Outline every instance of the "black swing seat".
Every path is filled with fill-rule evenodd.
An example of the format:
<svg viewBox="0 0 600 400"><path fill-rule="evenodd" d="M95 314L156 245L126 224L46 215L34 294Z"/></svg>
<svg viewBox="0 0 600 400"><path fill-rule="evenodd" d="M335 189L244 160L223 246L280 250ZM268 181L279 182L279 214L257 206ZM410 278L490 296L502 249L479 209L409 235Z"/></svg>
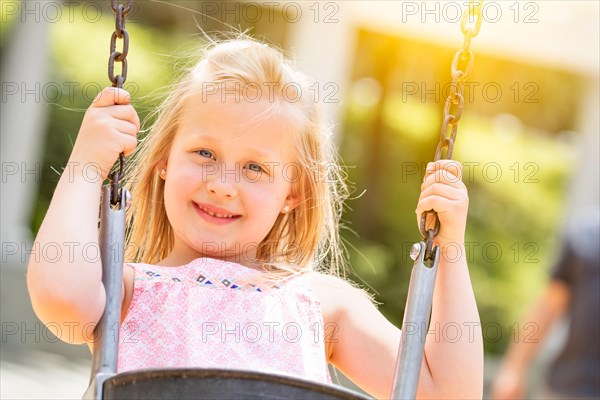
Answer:
<svg viewBox="0 0 600 400"><path fill-rule="evenodd" d="M371 398L338 386L326 385L288 376L241 370L171 368L173 369L147 369L127 372L115 375L104 382L103 389L103 399L108 400L126 399L131 400L197 399L225 400L240 399L257 400L296 399L335 400L367 400Z"/></svg>

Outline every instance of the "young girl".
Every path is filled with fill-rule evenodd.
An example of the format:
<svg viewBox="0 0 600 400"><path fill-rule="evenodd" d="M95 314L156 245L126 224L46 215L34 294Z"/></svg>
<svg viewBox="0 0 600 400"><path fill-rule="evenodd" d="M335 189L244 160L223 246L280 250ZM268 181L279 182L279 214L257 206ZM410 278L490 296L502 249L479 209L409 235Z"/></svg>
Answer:
<svg viewBox="0 0 600 400"><path fill-rule="evenodd" d="M121 327L119 346L119 372L150 367L228 367L287 374L328 383L327 363L332 363L368 393L378 397L390 396L401 333L377 311L368 295L337 276L344 264L337 231L345 189L335 158L329 131L320 122L317 107L310 95L310 82L293 68L278 50L246 38L213 44L194 67L190 69L160 107L158 117L149 134L137 149L129 182L134 200L129 211L128 259L124 270ZM33 307L42 322L63 325L63 341L93 345L92 328L100 319L107 298L101 280L100 259L78 249L98 245L97 225L101 179L89 179L89 165L97 165L104 179L120 153L133 153L140 124L126 91L109 87L101 92L86 113L69 161L70 173L62 176L36 240L37 244L60 243L73 250L56 262L30 259L28 281ZM475 399L482 396L483 354L481 332L463 247L468 201L458 162L442 161L428 166L416 214L435 208L442 224L436 240L442 251L434 298L430 333L427 337L418 391L418 397Z"/></svg>

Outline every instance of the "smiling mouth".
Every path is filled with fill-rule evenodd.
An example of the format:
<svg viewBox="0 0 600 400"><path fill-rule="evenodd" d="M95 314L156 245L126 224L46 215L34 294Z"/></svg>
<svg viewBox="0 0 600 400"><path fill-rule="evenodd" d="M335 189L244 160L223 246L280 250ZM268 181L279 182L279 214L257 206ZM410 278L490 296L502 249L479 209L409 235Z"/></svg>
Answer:
<svg viewBox="0 0 600 400"><path fill-rule="evenodd" d="M209 215L216 218L229 219L234 219L240 217L240 215L229 214L216 212L212 211L209 209L203 206L196 203L194 203L198 209L199 209Z"/></svg>

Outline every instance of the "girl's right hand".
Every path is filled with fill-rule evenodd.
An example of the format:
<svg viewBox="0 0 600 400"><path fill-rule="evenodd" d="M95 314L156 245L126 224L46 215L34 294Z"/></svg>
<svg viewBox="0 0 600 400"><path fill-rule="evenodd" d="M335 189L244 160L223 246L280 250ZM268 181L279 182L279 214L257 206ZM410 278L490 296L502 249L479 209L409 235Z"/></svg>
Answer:
<svg viewBox="0 0 600 400"><path fill-rule="evenodd" d="M100 170L102 180L106 179L111 169L121 152L127 156L135 150L137 143L137 134L140 128L140 120L135 110L130 104L130 95L126 90L112 87L107 87L98 94L84 116L69 162L74 164L76 168L88 167Z"/></svg>

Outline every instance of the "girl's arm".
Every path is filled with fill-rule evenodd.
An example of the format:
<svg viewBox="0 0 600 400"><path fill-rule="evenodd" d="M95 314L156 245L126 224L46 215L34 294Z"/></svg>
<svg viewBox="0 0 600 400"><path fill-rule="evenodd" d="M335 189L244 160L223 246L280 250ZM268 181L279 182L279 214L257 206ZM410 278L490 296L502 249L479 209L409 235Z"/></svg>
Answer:
<svg viewBox="0 0 600 400"><path fill-rule="evenodd" d="M461 167L457 162L442 161L429 166L417 209L417 215L426 210L435 209L440 217L441 227L436 243L443 249L436 282L429 333L426 338L425 351L417 393L418 398L470 399L482 397L483 383L483 344L478 314L468 272L463 242L468 200L465 187L460 178ZM322 301L324 317L335 324L336 332L330 339L331 352L330 361L362 388L376 397L389 398L391 393L400 339L400 331L385 319L366 296L359 290L340 280L333 278L322 278L317 292ZM463 253L451 253L452 248Z"/></svg>
<svg viewBox="0 0 600 400"><path fill-rule="evenodd" d="M129 104L129 95L123 89L107 88L100 93L86 112L68 164L60 178L46 215L39 230L33 247L37 251L30 256L28 268L27 281L32 304L37 316L46 324L61 325L62 340L71 343L81 343L92 340L91 334L103 311L105 302L105 293L101 280L102 273L98 240L98 220L101 185L120 152L131 153L135 147L139 121L134 109ZM43 249L59 249L56 255Z"/></svg>
<svg viewBox="0 0 600 400"><path fill-rule="evenodd" d="M455 161L442 160L428 165L416 211L418 221L423 212L433 209L437 212L440 222L440 230L434 242L441 250L439 266L434 293L429 333L425 345L425 359L435 386L435 397L471 399L483 397L483 341L480 321L467 265L467 257L464 241L468 204L467 190L462 180L462 165Z"/></svg>
<svg viewBox="0 0 600 400"><path fill-rule="evenodd" d="M371 395L380 398L390 398L401 332L378 311L371 300L363 291L352 286L342 279L325 275L317 275L313 287L320 301L325 324L324 334L325 344L329 354L329 361L361 388ZM422 364L422 371L419 387L431 387L431 380L426 365Z"/></svg>
<svg viewBox="0 0 600 400"><path fill-rule="evenodd" d="M455 249L462 252L462 257L453 261L441 260L435 287L430 325L425 346L425 358L435 385L435 397L469 399L482 398L483 392L483 342L480 321L467 266L464 246ZM445 255L452 259L456 256Z"/></svg>

